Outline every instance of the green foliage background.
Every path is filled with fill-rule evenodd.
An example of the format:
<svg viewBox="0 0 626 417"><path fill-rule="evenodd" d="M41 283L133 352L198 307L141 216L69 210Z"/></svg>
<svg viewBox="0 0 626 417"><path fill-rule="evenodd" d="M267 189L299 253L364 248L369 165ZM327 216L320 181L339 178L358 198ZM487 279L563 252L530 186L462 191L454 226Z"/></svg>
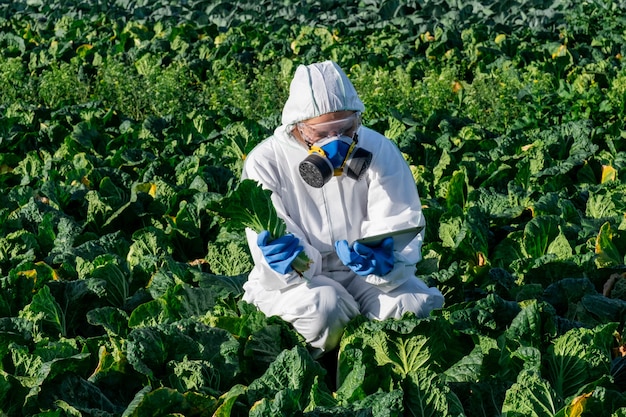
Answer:
<svg viewBox="0 0 626 417"><path fill-rule="evenodd" d="M623 278L626 268L626 89L624 0L485 1L423 0L302 1L114 0L45 2L0 2L0 411L7 415L246 415L415 415L417 408L439 415L563 415L567 412L626 414L619 376L609 366L624 323ZM340 353L338 382L309 356L300 338L281 320L266 317L241 301L242 285L252 264L242 235L231 231L211 208L233 189L246 154L277 125L296 65L334 59L345 69L367 106L363 121L398 144L412 168L427 220L426 242L417 275L446 294L446 306L428 319L369 323L357 319L346 332Z"/></svg>

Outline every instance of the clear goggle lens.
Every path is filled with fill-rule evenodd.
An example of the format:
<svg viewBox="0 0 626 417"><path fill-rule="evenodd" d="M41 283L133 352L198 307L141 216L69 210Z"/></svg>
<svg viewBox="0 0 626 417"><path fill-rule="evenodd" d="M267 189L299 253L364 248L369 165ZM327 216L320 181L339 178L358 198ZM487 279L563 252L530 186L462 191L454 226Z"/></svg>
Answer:
<svg viewBox="0 0 626 417"><path fill-rule="evenodd" d="M304 139L309 143L317 143L326 139L344 135L352 137L358 128L360 123L359 113L354 113L346 118L314 124L298 123L297 126Z"/></svg>

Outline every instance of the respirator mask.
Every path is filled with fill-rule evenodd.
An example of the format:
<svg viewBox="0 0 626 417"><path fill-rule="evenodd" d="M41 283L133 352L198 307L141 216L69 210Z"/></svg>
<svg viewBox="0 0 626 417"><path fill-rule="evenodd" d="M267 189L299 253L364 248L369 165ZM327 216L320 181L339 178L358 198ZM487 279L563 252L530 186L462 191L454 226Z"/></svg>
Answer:
<svg viewBox="0 0 626 417"><path fill-rule="evenodd" d="M357 146L358 142L357 132L360 125L360 116L357 112L346 118L312 125L301 123L296 124L301 136L309 147L309 155L299 164L299 171L303 180L312 187L320 188L334 176L340 176L345 173L348 177L357 180L361 178L369 166L373 155L368 151Z"/></svg>

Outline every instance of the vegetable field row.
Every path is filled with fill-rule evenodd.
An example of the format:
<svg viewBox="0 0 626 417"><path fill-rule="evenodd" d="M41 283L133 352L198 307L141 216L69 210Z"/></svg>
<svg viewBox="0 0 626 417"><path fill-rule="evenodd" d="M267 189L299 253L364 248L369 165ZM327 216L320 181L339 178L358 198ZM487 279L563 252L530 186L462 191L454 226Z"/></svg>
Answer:
<svg viewBox="0 0 626 417"><path fill-rule="evenodd" d="M487 1L425 0L300 1L116 0L0 2L0 416L425 416L626 416L623 332L626 301L626 19L624 0ZM365 102L364 124L384 133L400 147L413 171L428 225L418 275L445 294L447 303L430 317L371 322L360 317L351 322L341 341L336 381L329 376L328 362L312 360L301 337L281 319L266 316L241 300L242 286L252 266L244 236L215 210L232 196L246 154L276 127L295 66L333 58L348 74Z"/></svg>

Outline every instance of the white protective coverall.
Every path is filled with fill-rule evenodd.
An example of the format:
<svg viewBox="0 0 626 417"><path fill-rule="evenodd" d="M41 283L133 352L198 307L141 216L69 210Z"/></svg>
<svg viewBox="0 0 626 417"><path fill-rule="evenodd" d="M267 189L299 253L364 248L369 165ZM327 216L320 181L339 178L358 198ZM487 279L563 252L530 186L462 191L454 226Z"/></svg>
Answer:
<svg viewBox="0 0 626 417"><path fill-rule="evenodd" d="M303 278L293 271L283 275L270 268L257 244L257 234L248 228L247 238L255 266L244 286L244 300L255 305L268 316L276 315L291 323L310 345L315 356L336 347L347 322L360 313L371 319L399 318L409 310L422 318L443 305L444 298L438 289L429 287L415 276L415 264L421 260L423 231L404 247L394 247L395 262L392 271L384 276L359 276L341 262L334 251L334 242L340 240L351 242L359 238L425 224L417 189L409 167L396 145L381 134L362 126L358 129L358 145L373 153L371 164L363 178L356 180L344 176L335 176L321 188L314 188L304 182L299 173L299 163L308 156L308 149L290 134L295 123L331 112L346 110L363 112L364 106L346 75L333 61L327 61L297 68L290 87L290 94L282 112L282 125L250 152L245 162L242 177L254 179L272 192L272 199L278 214L286 221L287 231L298 237L307 255L313 262Z"/></svg>

